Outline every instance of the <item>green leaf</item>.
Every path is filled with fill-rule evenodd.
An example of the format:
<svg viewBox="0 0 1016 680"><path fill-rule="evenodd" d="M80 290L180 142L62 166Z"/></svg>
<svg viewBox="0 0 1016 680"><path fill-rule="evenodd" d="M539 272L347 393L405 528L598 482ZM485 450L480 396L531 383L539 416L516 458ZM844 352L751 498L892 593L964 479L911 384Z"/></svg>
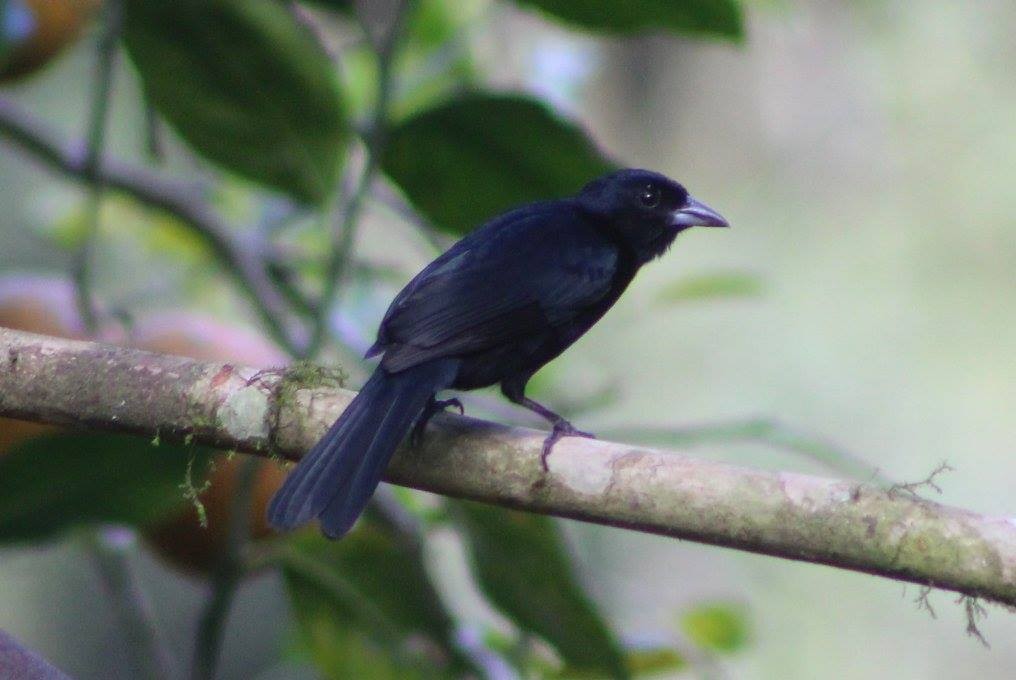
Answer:
<svg viewBox="0 0 1016 680"><path fill-rule="evenodd" d="M664 287L659 294L659 299L664 302L671 303L717 298L758 297L763 291L763 283L759 277L751 273L731 271L729 272L716 272L682 278Z"/></svg>
<svg viewBox="0 0 1016 680"><path fill-rule="evenodd" d="M630 670L636 676L678 672L686 668L688 664L687 660L675 650L667 647L652 647L648 648L629 649L626 653L626 659Z"/></svg>
<svg viewBox="0 0 1016 680"><path fill-rule="evenodd" d="M708 650L718 652L733 652L744 648L749 638L749 628L746 611L741 606L725 603L714 603L699 606L685 613L681 618L681 628L692 641L699 646Z"/></svg>
<svg viewBox="0 0 1016 680"><path fill-rule="evenodd" d="M624 651L624 656L627 667L632 676L637 677L649 676L670 675L686 669L689 662L678 652L671 648L659 646L641 648L629 648ZM596 680L603 677L602 673L588 670L582 671L567 666L555 671L545 671L544 675L565 680Z"/></svg>
<svg viewBox="0 0 1016 680"><path fill-rule="evenodd" d="M304 642L327 678L366 678L441 677L459 674L470 666L453 644L454 625L429 579L418 551L404 545L389 531L374 521L361 521L354 530L340 541L329 541L314 531L296 536L280 558Z"/></svg>
<svg viewBox="0 0 1016 680"><path fill-rule="evenodd" d="M239 175L286 192L301 202L322 203L333 191L348 136L348 128L332 63L309 31L296 20L290 8L277 0L127 0L124 39L128 51L141 76L147 98L197 152Z"/></svg>
<svg viewBox="0 0 1016 680"><path fill-rule="evenodd" d="M57 434L29 440L17 446L0 459L0 511L0 543L43 539L78 525L102 522L144 526L179 508L185 496L179 485L185 481L189 462L193 460L194 470L204 470L211 455L207 450L168 445L152 446L143 439L121 435L87 434Z"/></svg>
<svg viewBox="0 0 1016 680"><path fill-rule="evenodd" d="M557 527L551 519L538 515L506 510L469 502L456 502L471 551L478 582L489 599L516 622L526 632L540 636L556 648L571 673L596 673L615 678L626 678L630 675L619 643L600 614L577 582Z"/></svg>
<svg viewBox="0 0 1016 680"><path fill-rule="evenodd" d="M612 169L612 165L599 153L590 139L578 126L555 115L540 102L522 96L472 93L423 112L395 127L390 136L382 162L385 172L399 185L414 204L439 228L457 234L464 234L505 209L537 200L556 198L575 193L588 181Z"/></svg>
<svg viewBox="0 0 1016 680"><path fill-rule="evenodd" d="M622 2L606 2L594 0L517 0L518 4L533 7L561 20L598 32L627 34L654 31L709 35L737 40L743 38L744 28L743 10L738 0L626 0Z"/></svg>

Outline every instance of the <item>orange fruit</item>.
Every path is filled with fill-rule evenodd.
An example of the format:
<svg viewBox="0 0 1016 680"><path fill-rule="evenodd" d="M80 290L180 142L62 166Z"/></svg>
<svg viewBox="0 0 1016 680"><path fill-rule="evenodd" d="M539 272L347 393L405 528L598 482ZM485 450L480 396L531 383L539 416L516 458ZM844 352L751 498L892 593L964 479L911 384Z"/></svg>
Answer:
<svg viewBox="0 0 1016 680"><path fill-rule="evenodd" d="M18 80L36 71L48 63L79 37L84 26L93 15L101 4L101 0L10 0L6 5L6 12L12 17L16 11L18 20L9 22L19 26L25 33L7 37L12 44L6 53L0 54L0 82Z"/></svg>

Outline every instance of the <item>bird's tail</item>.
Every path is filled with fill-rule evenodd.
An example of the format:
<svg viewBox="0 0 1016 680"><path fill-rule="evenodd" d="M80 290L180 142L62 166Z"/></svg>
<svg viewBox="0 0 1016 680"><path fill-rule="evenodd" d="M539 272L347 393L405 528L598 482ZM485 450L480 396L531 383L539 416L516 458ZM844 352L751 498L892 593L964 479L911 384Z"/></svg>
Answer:
<svg viewBox="0 0 1016 680"><path fill-rule="evenodd" d="M366 505L380 481L382 474L394 452L431 396L452 383L457 367L456 360L448 359L429 362L392 374L379 367L327 433L302 459L273 498L268 511L269 524L280 530L292 529L316 517L320 519L322 532L336 539L348 531Z"/></svg>

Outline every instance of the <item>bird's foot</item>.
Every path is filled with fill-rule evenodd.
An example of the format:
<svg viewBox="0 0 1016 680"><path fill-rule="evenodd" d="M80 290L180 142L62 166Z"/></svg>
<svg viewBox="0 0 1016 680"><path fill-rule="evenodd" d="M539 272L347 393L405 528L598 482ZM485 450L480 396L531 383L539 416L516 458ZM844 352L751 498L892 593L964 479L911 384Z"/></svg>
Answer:
<svg viewBox="0 0 1016 680"><path fill-rule="evenodd" d="M544 442L540 459L544 472L549 472L549 467L547 461L548 457L551 453L554 446L559 440L565 437L580 437L593 439L597 438L594 434L579 430L566 420L562 419L555 422L551 434L547 436Z"/></svg>
<svg viewBox="0 0 1016 680"><path fill-rule="evenodd" d="M416 447L421 443L423 434L430 419L436 414L450 407L454 407L459 411L460 415L464 415L464 407L458 398L453 398L442 400L437 400L432 398L425 407L413 429L410 436L411 446Z"/></svg>
<svg viewBox="0 0 1016 680"><path fill-rule="evenodd" d="M439 412L452 407L456 408L459 412L460 415L464 415L464 406L458 398L452 398L444 400L435 400L434 405L434 413Z"/></svg>

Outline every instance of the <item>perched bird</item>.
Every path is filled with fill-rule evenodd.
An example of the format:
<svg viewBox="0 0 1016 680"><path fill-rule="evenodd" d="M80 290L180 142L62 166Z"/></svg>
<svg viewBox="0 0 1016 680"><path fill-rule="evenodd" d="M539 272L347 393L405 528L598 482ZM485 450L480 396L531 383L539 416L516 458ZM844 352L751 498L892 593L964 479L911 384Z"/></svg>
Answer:
<svg viewBox="0 0 1016 680"><path fill-rule="evenodd" d="M539 414L553 426L543 446L543 465L555 442L566 436L589 436L546 407L525 396L526 383L543 366L581 337L617 300L641 266L664 253L681 231L693 226L727 227L726 220L667 177L647 170L627 169L608 174L587 184L577 196L524 206L492 219L429 264L395 298L381 322L376 342L366 356L382 355L379 366L337 421L296 467L270 503L269 522L278 529L290 529L317 517L325 535L336 539L349 530L373 494L392 455L412 427L416 437L435 413L449 406L462 407L457 399L437 400L434 394L447 388L467 390L498 384L507 399Z"/></svg>

